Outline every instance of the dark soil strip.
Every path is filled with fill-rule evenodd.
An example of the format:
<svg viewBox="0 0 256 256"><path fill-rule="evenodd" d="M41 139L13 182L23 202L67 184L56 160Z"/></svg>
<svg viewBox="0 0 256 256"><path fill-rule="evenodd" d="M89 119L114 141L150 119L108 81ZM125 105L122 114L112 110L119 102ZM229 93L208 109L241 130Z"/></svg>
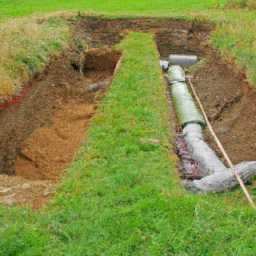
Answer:
<svg viewBox="0 0 256 256"><path fill-rule="evenodd" d="M198 166L194 159L189 155L185 140L182 132L176 132L176 148L177 154L179 157L181 161L179 168L180 172L182 173L181 178L188 179L200 179L200 175Z"/></svg>
<svg viewBox="0 0 256 256"><path fill-rule="evenodd" d="M117 19L113 20L101 19L96 19L92 17L88 17L72 23L76 26L75 35L80 38L88 44L90 48L96 48L104 46L113 46L119 43L125 36L125 35L131 31L155 33L155 38L161 58L167 59L170 54L194 54L203 57L211 49L203 44L210 39L209 32L214 29L214 26L207 24L202 24L192 23L185 21L162 20L150 19Z"/></svg>

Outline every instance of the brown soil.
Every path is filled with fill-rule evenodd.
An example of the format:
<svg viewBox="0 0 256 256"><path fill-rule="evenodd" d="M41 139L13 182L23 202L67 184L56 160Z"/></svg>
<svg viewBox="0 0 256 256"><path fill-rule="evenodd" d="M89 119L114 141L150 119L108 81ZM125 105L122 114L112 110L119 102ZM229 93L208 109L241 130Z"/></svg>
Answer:
<svg viewBox="0 0 256 256"><path fill-rule="evenodd" d="M193 24L186 21L161 20L151 19L118 19L114 20L96 19L92 17L88 17L88 18L77 21L73 23L76 27L76 35L82 39L91 47L113 46L119 43L124 38L126 34L132 31L151 33L155 33L155 38L161 58L167 59L170 54L195 54L201 57L208 51L208 47L203 44L210 39L209 33L214 27L208 24Z"/></svg>
<svg viewBox="0 0 256 256"><path fill-rule="evenodd" d="M81 73L76 69L71 66L76 55L75 53L67 53L62 56L51 64L43 80L37 81L26 96L18 103L10 106L0 112L0 134L1 138L0 145L0 154L1 158L0 173L14 176L0 175L0 202L7 204L19 203L17 204L31 203L36 207L41 206L49 196L48 190L52 188L52 183L59 180L64 168L68 166L74 159L76 154L81 146L88 126L107 88L107 85L111 83L112 77L115 70L115 66L121 56L121 52L117 52L105 47L100 49L90 49L82 58L81 65L82 69ZM90 85L105 81L98 90L90 90ZM91 61L94 55L95 59Z"/></svg>
<svg viewBox="0 0 256 256"><path fill-rule="evenodd" d="M189 74L193 76L193 81L202 103L205 110L217 135L234 164L240 163L243 161L256 161L256 124L255 120L256 106L256 100L255 96L252 92L246 93L245 92L240 80L240 74L234 70L234 66L230 63L221 58L216 54L208 57L207 61L202 65L196 68ZM207 128L204 131L206 141L215 151L220 158L225 162L221 153L214 141L213 140Z"/></svg>
<svg viewBox="0 0 256 256"><path fill-rule="evenodd" d="M39 207L46 202L54 191L54 182L58 181L63 171L73 160L83 142L87 128L106 90L106 84L110 83L118 60L122 53L108 49L121 41L129 31L147 32L154 33L158 49L162 59L168 59L169 54L196 54L199 58L206 57L207 61L190 72L197 90L216 131L235 164L245 160L256 160L256 143L254 133L254 105L254 95L244 95L238 73L234 71L232 64L211 51L211 49L203 43L209 40L209 32L214 28L210 25L204 24L192 24L186 21L178 21L147 19L134 20L130 19L108 20L101 20L93 18L86 18L72 23L75 27L75 37L85 42L91 50L85 55L71 49L50 65L47 72L41 76L42 80L36 82L29 92L20 102L0 111L0 175L0 202L7 204L25 204L30 203L35 207ZM99 91L88 90L93 83L108 81ZM205 128L205 136L210 145L215 149L215 145Z"/></svg>

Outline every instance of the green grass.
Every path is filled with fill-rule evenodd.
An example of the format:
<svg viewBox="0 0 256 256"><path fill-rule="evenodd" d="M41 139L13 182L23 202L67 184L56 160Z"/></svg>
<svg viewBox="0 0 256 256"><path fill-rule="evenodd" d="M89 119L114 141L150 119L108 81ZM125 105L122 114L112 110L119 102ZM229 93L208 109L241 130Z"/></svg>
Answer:
<svg viewBox="0 0 256 256"><path fill-rule="evenodd" d="M0 3L1 8L0 13L2 16L21 17L25 16L32 13L39 12L50 12L62 10L74 10L78 9L83 11L91 11L108 14L118 14L116 15L124 14L128 15L133 14L159 14L163 13L167 14L174 11L174 10L178 11L187 12L193 10L201 10L207 8L212 8L213 3L217 2L220 6L227 2L224 0L173 0L169 1L163 0L159 0L155 1L151 0L143 0L137 1L125 0L121 1L117 0L110 0L104 1L100 0L86 1L76 0L72 1L68 0L47 0L43 1L27 0L13 1L5 0L1 0Z"/></svg>
<svg viewBox="0 0 256 256"><path fill-rule="evenodd" d="M233 10L224 12L221 19L220 14L216 14L218 18L225 24L217 29L212 33L212 37L211 44L218 48L223 54L232 60L236 64L239 69L245 68L245 72L247 76L247 80L255 89L256 81L256 76L255 72L256 66L256 46L255 42L256 24L256 15L255 11L240 10L238 11ZM222 21L224 16L226 20Z"/></svg>
<svg viewBox="0 0 256 256"><path fill-rule="evenodd" d="M208 196L190 194L183 189L176 174L176 167L169 140L172 136L168 119L168 106L160 68L158 62L159 56L151 34L130 33L117 48L123 50L122 62L108 94L105 98L88 132L86 143L77 159L65 175L54 201L50 204L37 212L26 208L0 206L0 255L143 255L256 255L256 239L255 212L247 203L240 189L227 194ZM161 144L141 143L139 138L150 138L162 140Z"/></svg>

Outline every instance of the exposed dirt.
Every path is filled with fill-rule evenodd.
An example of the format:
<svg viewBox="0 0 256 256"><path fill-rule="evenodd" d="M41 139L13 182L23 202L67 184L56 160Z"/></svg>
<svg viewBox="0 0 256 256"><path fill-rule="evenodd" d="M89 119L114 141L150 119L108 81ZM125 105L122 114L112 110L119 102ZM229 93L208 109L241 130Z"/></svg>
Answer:
<svg viewBox="0 0 256 256"><path fill-rule="evenodd" d="M255 96L252 92L246 93L245 92L240 80L240 74L234 70L234 66L230 63L221 58L216 54L215 54L208 57L207 61L202 65L194 69L190 74L194 77L193 81L200 98L213 127L217 135L234 164L240 163L243 161L256 161L256 123L255 119L256 109L256 100ZM225 162L217 146L209 133L208 129L205 129L204 132L206 141L215 151L220 158Z"/></svg>
<svg viewBox="0 0 256 256"><path fill-rule="evenodd" d="M35 207L39 207L46 202L54 191L53 183L59 180L64 168L72 162L83 141L88 126L112 78L116 64L122 53L115 52L106 47L114 46L122 40L128 32L133 31L154 33L161 59L168 59L169 54L196 54L199 58L206 57L206 62L190 71L197 90L208 115L212 120L213 126L235 164L245 160L256 160L256 140L254 116L256 108L255 97L249 94L245 94L241 85L241 77L234 69L232 64L211 50L209 46L203 44L210 39L209 32L214 28L210 25L204 24L192 24L186 21L178 21L147 19L134 20L130 19L108 20L100 20L91 17L72 22L75 27L75 37L87 43L90 49L85 56L71 49L50 65L46 73L41 75L41 80L36 82L29 92L20 102L0 111L0 175L0 202L7 204L25 204L30 203ZM205 138L215 150L215 145L205 128ZM100 86L92 87L97 89L92 89L91 85L101 82Z"/></svg>
<svg viewBox="0 0 256 256"><path fill-rule="evenodd" d="M0 134L1 138L0 145L0 154L1 158L0 173L11 175L15 175L15 178L6 175L0 176L0 202L8 204L17 203L21 204L26 203L31 203L36 207L40 207L49 195L48 191L52 185L51 183L59 180L64 168L68 166L73 160L77 152L81 146L88 126L106 90L112 79L116 64L121 57L121 53L105 47L100 49L91 49L83 56L80 65L81 72L72 66L75 53L67 53L62 56L51 64L45 77L41 81L37 81L26 96L20 102L5 109L0 112ZM96 83L99 85L96 89L90 90L91 86Z"/></svg>
<svg viewBox="0 0 256 256"><path fill-rule="evenodd" d="M208 24L193 24L186 21L161 20L151 19L118 19L114 20L100 19L96 19L92 17L87 17L89 18L82 19L73 23L76 27L76 35L82 39L91 47L113 46L119 43L124 38L126 34L132 31L151 33L155 33L155 38L160 56L167 59L170 54L195 54L200 57L206 54L209 49L204 43L210 39L209 33L214 27Z"/></svg>

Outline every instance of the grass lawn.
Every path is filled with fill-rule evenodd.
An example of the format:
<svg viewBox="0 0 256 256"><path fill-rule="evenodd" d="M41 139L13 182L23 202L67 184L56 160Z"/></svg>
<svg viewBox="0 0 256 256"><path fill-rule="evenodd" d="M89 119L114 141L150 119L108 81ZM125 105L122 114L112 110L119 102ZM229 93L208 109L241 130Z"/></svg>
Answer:
<svg viewBox="0 0 256 256"><path fill-rule="evenodd" d="M168 116L168 106L160 68L158 62L159 56L152 35L131 32L117 48L123 50L122 62L108 94L105 98L88 132L86 142L80 154L65 175L54 199L50 204L37 211L17 206L10 207L0 206L0 255L154 255L256 255L256 237L255 212L248 204L240 188L232 192L208 196L191 194L183 189L176 174L176 160L169 141L172 136ZM19 63L25 63L24 69L28 77L33 76L32 67L43 67L51 56L58 55L61 50L66 48L72 32L66 22L47 14L47 21L42 27L37 24L38 13L23 19L9 19L9 17L18 17L37 12L49 12L62 9L78 9L116 15L152 15L170 17L175 16L175 11L195 22L207 19L223 25L213 32L211 43L232 59L241 67L246 67L249 79L254 82L255 54L254 25L255 13L247 11L212 9L213 1L151 1L141 1L133 5L128 1L90 1L86 2L54 1L44 2L26 1L12 2L0 1L2 17L0 28L0 43L8 42L15 37L15 31L22 31L23 23L28 30L25 35L19 34L21 39L14 48L23 49L23 58L33 48L33 58L18 59ZM0 69L5 70L1 74L9 79L26 79L14 69L17 65L6 67L6 60L0 58ZM161 144L140 143L139 138L161 139ZM38 57L43 42L48 42L43 60ZM21 25L12 30L13 26L8 27L9 21ZM15 63L17 54L9 53L14 59L9 63ZM33 31L37 31L40 37L33 37ZM27 65L29 59L34 61L31 66ZM220 6L226 1L216 1ZM255 198L256 191L250 191ZM4 19L8 16L8 24ZM47 34L49 27L52 32ZM40 72L39 68L33 72Z"/></svg>
<svg viewBox="0 0 256 256"><path fill-rule="evenodd" d="M195 1L187 0L173 0L169 1L159 0L155 1L151 0L141 0L136 2L129 0L117 1L119 0L111 0L103 1L99 0L87 1L76 0L72 1L66 0L56 0L52 1L48 0L43 1L36 1L28 0L16 1L0 0L0 15L6 16L17 17L23 17L29 14L37 12L50 12L62 10L76 10L76 9L108 14L114 15L127 14L125 15L142 14L150 14L157 15L165 14L165 15L174 10L183 13L194 10L200 10L204 9L211 8L214 3L216 3L221 6L226 3L226 0L193 0Z"/></svg>

